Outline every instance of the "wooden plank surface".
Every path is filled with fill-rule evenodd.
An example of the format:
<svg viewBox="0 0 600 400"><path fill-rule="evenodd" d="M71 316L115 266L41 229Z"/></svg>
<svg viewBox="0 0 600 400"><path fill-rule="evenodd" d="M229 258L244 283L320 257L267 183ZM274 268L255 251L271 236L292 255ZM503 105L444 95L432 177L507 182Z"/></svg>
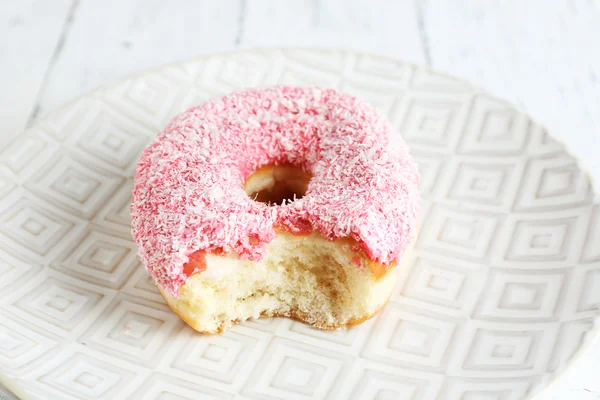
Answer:
<svg viewBox="0 0 600 400"><path fill-rule="evenodd" d="M39 116L83 93L127 75L151 67L204 54L234 49L237 32L235 27L239 18L240 0L178 0L166 2L161 0L101 0L82 0L78 4L72 24L60 55L47 74L47 80L38 100Z"/></svg>
<svg viewBox="0 0 600 400"><path fill-rule="evenodd" d="M533 1L509 0L500 2L454 1L430 1L423 8L423 18L429 52L433 68L465 78L516 104L539 122L547 126L552 134L567 143L573 152L581 158L595 177L600 177L600 79L600 1Z"/></svg>
<svg viewBox="0 0 600 400"><path fill-rule="evenodd" d="M8 138L22 131L30 118L36 102L39 90L46 78L47 69L64 39L64 29L68 22L73 0L51 0L45 1L21 0L19 1L4 1L0 3L0 86L2 94L0 98L0 146L6 142Z"/></svg>
<svg viewBox="0 0 600 400"><path fill-rule="evenodd" d="M240 44L244 47L297 47L340 48L382 54L421 64L426 61L419 35L418 21L416 17L417 7L413 1L370 0L365 8L365 0L340 0L300 1L261 0L249 2L243 22L243 29L240 36Z"/></svg>
<svg viewBox="0 0 600 400"><path fill-rule="evenodd" d="M0 146L48 111L98 86L149 67L205 54L238 48L269 47L325 47L344 48L383 54L422 64L465 78L515 103L549 128L550 132L563 139L591 170L596 179L600 178L600 75L600 2L596 0L510 0L499 2L468 0L297 0L173 0L19 0L0 2L0 138ZM539 398L544 400L565 399L584 400L600 398L600 346L598 342L558 383Z"/></svg>

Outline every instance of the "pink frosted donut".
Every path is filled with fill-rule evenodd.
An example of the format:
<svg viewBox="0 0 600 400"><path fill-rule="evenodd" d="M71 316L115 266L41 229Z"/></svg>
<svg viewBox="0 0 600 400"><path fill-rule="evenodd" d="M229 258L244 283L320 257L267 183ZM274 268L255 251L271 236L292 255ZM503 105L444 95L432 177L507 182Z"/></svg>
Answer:
<svg viewBox="0 0 600 400"><path fill-rule="evenodd" d="M137 165L131 210L133 233L141 259L170 305L186 322L202 332L219 331L237 321L262 315L289 315L325 327L340 327L373 314L374 310L360 310L355 314L333 311L315 323L311 307L298 305L298 294L276 294L262 275L281 273L282 279L306 279L318 287L329 284L318 281L330 269L346 275L375 268L387 272L408 247L414 237L419 202L418 173L407 147L388 121L363 101L332 89L289 87L272 87L234 93L192 108L176 117L143 153ZM223 319L183 315L198 307L209 308L207 297L225 298L237 296L228 307L238 313ZM252 199L264 192L294 194L282 204L268 204ZM330 302L345 300L342 295L357 296L356 292L339 294L337 287ZM241 308L249 296L263 305ZM248 269L256 271L257 281L245 275ZM339 246L340 255L335 254L328 246ZM228 296L220 296L219 290L229 290ZM382 281L380 272L374 284ZM370 290L360 296L371 296Z"/></svg>

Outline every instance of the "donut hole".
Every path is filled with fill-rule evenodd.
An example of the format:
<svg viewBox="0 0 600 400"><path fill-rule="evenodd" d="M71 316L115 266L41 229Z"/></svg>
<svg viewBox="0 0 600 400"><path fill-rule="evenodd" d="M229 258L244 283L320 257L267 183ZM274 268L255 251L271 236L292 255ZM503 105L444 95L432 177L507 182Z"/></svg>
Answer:
<svg viewBox="0 0 600 400"><path fill-rule="evenodd" d="M260 168L247 178L244 185L244 189L247 195L255 201L271 205L281 205L289 203L301 198L305 195L312 176L308 173L299 168L292 165L271 165Z"/></svg>

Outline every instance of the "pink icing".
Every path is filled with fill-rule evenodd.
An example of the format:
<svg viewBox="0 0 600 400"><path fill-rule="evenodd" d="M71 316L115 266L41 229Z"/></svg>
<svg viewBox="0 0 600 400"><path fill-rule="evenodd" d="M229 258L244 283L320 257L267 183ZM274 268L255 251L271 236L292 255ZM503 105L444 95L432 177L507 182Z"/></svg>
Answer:
<svg viewBox="0 0 600 400"><path fill-rule="evenodd" d="M351 237L359 243L371 259L387 264L401 255L413 237L419 204L418 172L407 147L388 121L363 101L331 89L288 87L273 87L235 93L190 109L175 118L150 146L145 149L137 165L131 209L133 232L140 256L148 271L161 286L175 295L187 278L183 266L195 251L214 252L235 252L242 258L260 260L266 245L276 234L273 226L300 233L310 226L329 239ZM296 165L313 175L304 198L279 206L271 206L251 200L243 189L245 178L262 166L284 163Z"/></svg>

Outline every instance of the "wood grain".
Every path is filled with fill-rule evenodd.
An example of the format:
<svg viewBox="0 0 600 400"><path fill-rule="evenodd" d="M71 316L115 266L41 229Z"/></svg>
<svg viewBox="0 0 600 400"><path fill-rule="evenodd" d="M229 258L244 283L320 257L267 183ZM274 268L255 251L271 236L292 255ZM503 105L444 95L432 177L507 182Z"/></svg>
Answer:
<svg viewBox="0 0 600 400"><path fill-rule="evenodd" d="M0 98L0 146L5 144L9 138L19 133L24 129L31 114L35 108L38 92L45 79L48 66L57 52L72 3L72 0L50 0L46 1L23 0L0 2L0 87L2 91Z"/></svg>
<svg viewBox="0 0 600 400"><path fill-rule="evenodd" d="M364 0L342 0L300 1L288 2L276 0L249 1L252 6L247 8L247 15L244 21L243 32L240 43L243 47L304 47L339 48L384 54L423 65L425 58L419 36L418 22L415 17L417 8L413 1L400 1L372 0L366 8Z"/></svg>
<svg viewBox="0 0 600 400"><path fill-rule="evenodd" d="M0 2L0 135L0 147L30 122L63 103L98 86L148 67L209 53L244 47L301 46L308 47L339 47L384 54L423 64L465 78L517 104L546 126L552 134L564 140L591 170L598 184L600 176L600 159L596 154L600 148L600 3L596 0L544 0L489 2L473 0L403 0L391 2L383 0L311 0L293 1L263 0L178 0L167 2L156 0L21 0ZM600 342L554 387L539 398L584 400L599 398Z"/></svg>
<svg viewBox="0 0 600 400"><path fill-rule="evenodd" d="M423 17L433 68L467 79L516 104L539 122L548 127L554 136L566 142L574 153L580 157L595 177L600 177L600 159L597 155L600 145L600 3L593 1L536 1L524 2L517 0L498 2L461 1L426 2Z"/></svg>
<svg viewBox="0 0 600 400"><path fill-rule="evenodd" d="M59 58L48 74L46 86L39 98L40 115L81 94L129 74L154 66L213 52L230 50L235 47L236 29L223 29L223 27L233 27L237 24L240 4L239 0L225 0L217 2L206 0L179 0L168 2L157 0L103 0L100 7L97 1L87 0L81 2Z"/></svg>

